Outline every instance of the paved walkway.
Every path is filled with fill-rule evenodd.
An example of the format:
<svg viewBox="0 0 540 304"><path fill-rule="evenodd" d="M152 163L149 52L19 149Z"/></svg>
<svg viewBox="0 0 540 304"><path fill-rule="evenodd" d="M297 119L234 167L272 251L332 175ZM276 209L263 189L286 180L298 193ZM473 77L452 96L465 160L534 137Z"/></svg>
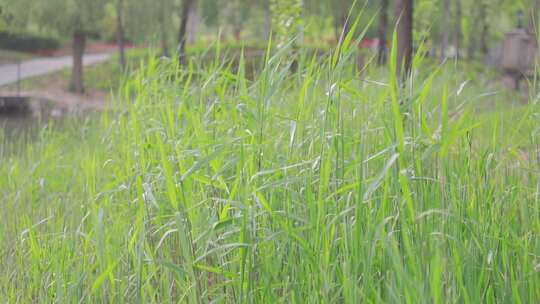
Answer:
<svg viewBox="0 0 540 304"><path fill-rule="evenodd" d="M72 66L72 56L64 56L62 57L40 58L23 61L20 66L20 77L23 79L52 73ZM17 82L18 74L18 64L6 64L4 65L0 65L0 86L3 86ZM107 61L111 56L110 52L103 54L88 54L84 56L84 64L85 66Z"/></svg>

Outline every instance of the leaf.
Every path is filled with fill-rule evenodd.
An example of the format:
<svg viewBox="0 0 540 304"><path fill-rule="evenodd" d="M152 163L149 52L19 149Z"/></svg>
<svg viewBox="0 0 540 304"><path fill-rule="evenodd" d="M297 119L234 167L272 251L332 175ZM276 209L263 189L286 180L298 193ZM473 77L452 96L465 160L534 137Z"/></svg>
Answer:
<svg viewBox="0 0 540 304"><path fill-rule="evenodd" d="M112 277L112 272L116 267L118 263L119 262L115 262L114 264L109 265L109 266L94 282L92 286L92 293L95 293L101 286L109 276Z"/></svg>
<svg viewBox="0 0 540 304"><path fill-rule="evenodd" d="M390 169L398 159L400 154L396 153L395 152L388 160L385 166L374 181L370 184L368 188L364 194L363 199L366 202L369 198L378 188Z"/></svg>

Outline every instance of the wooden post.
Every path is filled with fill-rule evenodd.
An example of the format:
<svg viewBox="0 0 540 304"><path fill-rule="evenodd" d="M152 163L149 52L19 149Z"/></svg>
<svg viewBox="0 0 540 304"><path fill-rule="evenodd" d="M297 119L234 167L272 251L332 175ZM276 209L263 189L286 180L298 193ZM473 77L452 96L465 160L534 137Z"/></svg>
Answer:
<svg viewBox="0 0 540 304"><path fill-rule="evenodd" d="M21 62L19 59L17 62L17 81L16 85L17 91L17 97L20 97L21 78Z"/></svg>

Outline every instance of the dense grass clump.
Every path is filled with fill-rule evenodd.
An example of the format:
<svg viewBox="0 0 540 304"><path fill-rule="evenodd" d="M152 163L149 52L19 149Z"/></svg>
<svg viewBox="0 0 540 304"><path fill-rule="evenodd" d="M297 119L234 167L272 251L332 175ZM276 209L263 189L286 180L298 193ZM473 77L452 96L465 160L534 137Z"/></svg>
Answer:
<svg viewBox="0 0 540 304"><path fill-rule="evenodd" d="M354 61L354 52L345 48L325 58L298 55L291 61L287 47L267 59L255 77L246 77L243 59L237 66L219 62L202 68L193 61L187 68L166 60L152 59L125 83L111 111L60 132L44 130L37 141L24 145L6 145L0 149L0 270L0 298L1 302L203 303L211 302L288 303L444 303L538 302L540 298L539 177L537 98L532 97L527 105L514 106L508 117L502 112L480 112L477 106L481 88L466 83L451 66L427 68L417 57L413 77L403 82L394 77L394 63L387 72L370 66L360 71Z"/></svg>

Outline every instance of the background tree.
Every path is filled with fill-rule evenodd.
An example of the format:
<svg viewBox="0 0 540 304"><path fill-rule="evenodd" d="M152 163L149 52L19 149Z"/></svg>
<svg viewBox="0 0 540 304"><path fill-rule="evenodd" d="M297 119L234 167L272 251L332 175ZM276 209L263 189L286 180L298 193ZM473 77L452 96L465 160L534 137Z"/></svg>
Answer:
<svg viewBox="0 0 540 304"><path fill-rule="evenodd" d="M537 35L538 29L538 24L540 5L540 0L529 0L529 2L527 6L529 14L528 13L529 24L528 28L531 33L536 33Z"/></svg>
<svg viewBox="0 0 540 304"><path fill-rule="evenodd" d="M195 0L182 0L180 14L180 25L178 35L178 55L181 63L184 64L186 63L186 51L187 31L187 27L190 10L191 10Z"/></svg>
<svg viewBox="0 0 540 304"><path fill-rule="evenodd" d="M399 75L406 74L410 72L412 62L413 40L413 0L396 0L396 21L397 43L397 72Z"/></svg>
<svg viewBox="0 0 540 304"><path fill-rule="evenodd" d="M490 28L490 26L488 16L488 8L487 4L483 1L480 1L479 6L479 15L481 24L480 41L480 48L482 55L486 55L489 51L488 43L488 39Z"/></svg>
<svg viewBox="0 0 540 304"><path fill-rule="evenodd" d="M468 38L467 45L467 58L471 59L475 57L476 50L477 46L477 42L478 32L477 30L479 26L479 17L480 13L479 5L474 5L469 12L468 20L469 30L467 34Z"/></svg>
<svg viewBox="0 0 540 304"><path fill-rule="evenodd" d="M414 8L412 26L414 30L413 37L413 43L422 44L425 49L430 51L431 56L435 57L440 49L441 33L441 29L440 22L434 22L434 20L439 20L443 19L441 14L442 10L441 0L414 0Z"/></svg>
<svg viewBox="0 0 540 304"><path fill-rule="evenodd" d="M4 28L8 26L9 21L8 14L6 13L7 11L4 6L5 4L0 1L0 28Z"/></svg>
<svg viewBox="0 0 540 304"><path fill-rule="evenodd" d="M301 35L302 26L303 20L301 19L303 12L303 0L270 0L270 7L272 15L272 22L273 30L275 33L277 41L277 46L282 45L293 39L298 39Z"/></svg>
<svg viewBox="0 0 540 304"><path fill-rule="evenodd" d="M170 6L169 1L164 0L160 2L158 9L159 31L160 40L160 44L162 51L162 55L166 57L170 56L169 48L168 23L169 25L168 19L169 21L167 12L170 12Z"/></svg>
<svg viewBox="0 0 540 304"><path fill-rule="evenodd" d="M199 0L199 5L204 22L205 26L211 28L218 28L220 24L221 18L220 11L220 7L216 4L216 0Z"/></svg>
<svg viewBox="0 0 540 304"><path fill-rule="evenodd" d="M443 3L442 14L442 27L441 31L442 36L441 43L441 61L445 60L447 56L447 50L449 46L450 23L451 18L450 5L450 0L443 0L442 3Z"/></svg>
<svg viewBox="0 0 540 304"><path fill-rule="evenodd" d="M336 40L339 40L341 36L345 37L349 33L351 25L349 18L349 13L352 8L352 0L335 0L337 1L332 1L331 10L335 14L333 15L334 23L334 28Z"/></svg>
<svg viewBox="0 0 540 304"><path fill-rule="evenodd" d="M272 24L271 17L270 0L262 0L262 6L264 17L264 23L263 25L265 30L264 33L264 38L267 42L269 39L271 34L271 30Z"/></svg>
<svg viewBox="0 0 540 304"><path fill-rule="evenodd" d="M123 20L124 8L124 0L116 0L116 23L117 29L116 33L118 49L119 49L119 63L122 69L125 69L126 65L125 52L125 41L124 24Z"/></svg>
<svg viewBox="0 0 540 304"><path fill-rule="evenodd" d="M386 63L387 55L387 48L388 14L388 8L389 0L381 0L380 13L378 31L378 38L379 42L378 47L378 61L379 65L383 65Z"/></svg>
<svg viewBox="0 0 540 304"><path fill-rule="evenodd" d="M28 18L43 28L65 35L71 36L73 53L73 62L70 85L70 89L74 92L79 93L84 93L83 64L83 57L85 50L87 36L97 30L99 22L104 15L104 7L106 0L9 0L8 7L12 8L11 13L22 18Z"/></svg>
<svg viewBox="0 0 540 304"><path fill-rule="evenodd" d="M455 2L455 18L454 41L456 52L456 58L460 59L460 52L462 36L462 7L461 0L454 0Z"/></svg>
<svg viewBox="0 0 540 304"><path fill-rule="evenodd" d="M252 4L252 1L248 0L232 0L228 2L227 9L229 24L231 25L232 33L234 38L238 43L241 39L241 36L245 26L245 23L248 21Z"/></svg>

